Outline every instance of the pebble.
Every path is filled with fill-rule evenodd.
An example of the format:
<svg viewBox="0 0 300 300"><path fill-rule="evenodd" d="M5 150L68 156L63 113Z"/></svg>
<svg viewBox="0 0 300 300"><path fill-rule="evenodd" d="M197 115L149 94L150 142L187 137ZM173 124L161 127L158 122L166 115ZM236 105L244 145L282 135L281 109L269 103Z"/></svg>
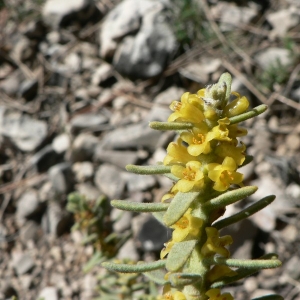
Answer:
<svg viewBox="0 0 300 300"><path fill-rule="evenodd" d="M118 168L108 164L104 164L100 166L96 172L94 181L95 181L96 186L106 195L111 199L121 199L122 196L125 188L125 180L123 175L122 177L122 171Z"/></svg>
<svg viewBox="0 0 300 300"><path fill-rule="evenodd" d="M98 114L92 113L87 113L85 114L81 114L76 116L71 120L70 124L72 133L77 133L83 130L93 130L98 129L99 126L103 124L107 123L108 120L107 117L101 114L97 113Z"/></svg>
<svg viewBox="0 0 300 300"><path fill-rule="evenodd" d="M92 177L94 172L94 168L92 163L88 161L83 161L85 162L77 162L73 164L72 169L75 175L75 178L77 182L84 182L90 180Z"/></svg>
<svg viewBox="0 0 300 300"><path fill-rule="evenodd" d="M140 175L131 173L127 173L125 177L127 182L127 187L129 192L144 191L145 191L149 190L155 186L156 182L156 180L154 176L150 175Z"/></svg>
<svg viewBox="0 0 300 300"><path fill-rule="evenodd" d="M90 134L85 133L81 133L83 134L78 135L74 140L71 151L71 160L75 162L80 161L87 161L91 160L94 154L94 150L96 146L99 142L98 138Z"/></svg>
<svg viewBox="0 0 300 300"><path fill-rule="evenodd" d="M74 179L74 175L72 171L72 167L71 163L67 162L63 162L55 165L51 167L48 171L48 176L54 190L57 194L66 194L72 190L73 189Z"/></svg>
<svg viewBox="0 0 300 300"><path fill-rule="evenodd" d="M57 300L59 299L58 295L58 291L56 287L52 286L48 286L48 287L43 288L41 292L39 294L38 298L36 300L42 299L47 300Z"/></svg>
<svg viewBox="0 0 300 300"><path fill-rule="evenodd" d="M33 259L31 255L27 253L22 253L22 254L18 256L15 260L13 264L16 271L18 275L22 275L28 272L34 268L35 264Z"/></svg>

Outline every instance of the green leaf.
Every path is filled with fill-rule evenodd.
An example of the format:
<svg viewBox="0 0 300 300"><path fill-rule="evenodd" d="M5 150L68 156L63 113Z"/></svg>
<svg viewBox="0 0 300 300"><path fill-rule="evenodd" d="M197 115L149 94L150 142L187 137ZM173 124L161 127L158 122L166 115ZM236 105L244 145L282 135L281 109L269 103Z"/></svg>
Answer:
<svg viewBox="0 0 300 300"><path fill-rule="evenodd" d="M146 166L128 165L126 166L126 170L132 173L143 175L160 174L170 173L171 169L171 167L169 166L160 165Z"/></svg>
<svg viewBox="0 0 300 300"><path fill-rule="evenodd" d="M139 273L146 272L158 269L165 267L166 261L164 260L160 260L155 262L147 263L141 263L136 265L124 264L119 264L108 262L103 262L102 265L105 268L111 271L114 271L124 273Z"/></svg>
<svg viewBox="0 0 300 300"><path fill-rule="evenodd" d="M144 275L150 280L160 285L164 285L169 282L165 279L166 272L160 269L159 270L155 270L150 272L143 272Z"/></svg>
<svg viewBox="0 0 300 300"><path fill-rule="evenodd" d="M146 212L154 212L165 211L168 209L169 205L168 203L139 203L130 201L120 200L111 200L111 205L116 208L127 211Z"/></svg>
<svg viewBox="0 0 300 300"><path fill-rule="evenodd" d="M183 266L190 256L197 242L197 240L189 240L191 241L187 241L176 243L174 244L169 253L167 259L166 266L167 270L173 272L177 271L181 268L183 267Z"/></svg>
<svg viewBox="0 0 300 300"><path fill-rule="evenodd" d="M214 257L212 258L204 258L203 263L207 265L225 265L230 267L234 267L250 269L267 269L280 267L282 264L282 262L276 258L268 259L255 259L251 260L235 259L229 259L221 257Z"/></svg>
<svg viewBox="0 0 300 300"><path fill-rule="evenodd" d="M165 173L164 176L168 178L174 182L176 182L180 179L178 178L174 175L171 173Z"/></svg>
<svg viewBox="0 0 300 300"><path fill-rule="evenodd" d="M95 252L88 262L86 263L83 269L84 272L89 272L92 268L101 263L106 259L108 258L106 257L104 257L102 253L100 251L96 251L98 252Z"/></svg>
<svg viewBox="0 0 300 300"><path fill-rule="evenodd" d="M199 193L200 192L194 192L184 193L178 192L173 199L170 204L163 218L164 223L168 226L170 226L177 222L183 215L188 209L194 200L198 197Z"/></svg>
<svg viewBox="0 0 300 300"><path fill-rule="evenodd" d="M242 165L237 168L239 168L243 167L247 165L253 161L254 157L250 155L246 155L245 158L245 159Z"/></svg>
<svg viewBox="0 0 300 300"><path fill-rule="evenodd" d="M238 213L231 216L223 219L214 223L213 226L219 230L230 225L240 221L241 220L247 218L267 206L275 200L276 196L272 195L271 195L262 199Z"/></svg>
<svg viewBox="0 0 300 300"><path fill-rule="evenodd" d="M198 274L179 273L171 273L168 278L172 286L177 287L179 287L193 284L200 281L201 280L201 276Z"/></svg>
<svg viewBox="0 0 300 300"><path fill-rule="evenodd" d="M192 123L184 122L164 122L152 121L154 122L150 122L149 125L152 129L159 130L185 130L190 129L194 126L193 125Z"/></svg>
<svg viewBox="0 0 300 300"><path fill-rule="evenodd" d="M235 190L229 191L217 197L206 202L202 205L203 209L210 211L217 209L219 209L227 206L245 198L251 195L256 192L258 188L255 186L247 186Z"/></svg>
<svg viewBox="0 0 300 300"><path fill-rule="evenodd" d="M231 126L233 124L235 124L241 122L254 117L266 111L268 107L267 105L263 104L262 104L249 111L239 115L229 118Z"/></svg>

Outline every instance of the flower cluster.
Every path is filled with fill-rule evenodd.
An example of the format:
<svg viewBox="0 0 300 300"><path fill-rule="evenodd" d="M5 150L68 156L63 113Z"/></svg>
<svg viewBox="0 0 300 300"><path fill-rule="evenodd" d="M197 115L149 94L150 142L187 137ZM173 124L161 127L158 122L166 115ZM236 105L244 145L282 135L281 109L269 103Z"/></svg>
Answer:
<svg viewBox="0 0 300 300"><path fill-rule="evenodd" d="M162 202L168 201L178 193L200 192L203 188L208 186L217 192L224 193L234 184L242 187L243 175L236 170L245 160L245 145L239 142L237 138L247 134L246 130L235 125L231 125L229 118L233 117L244 112L248 109L249 103L246 97L242 97L237 93L231 92L235 99L229 103L224 98L220 100L220 92L211 92L210 87L201 90L196 94L184 93L179 101L173 101L170 107L173 112L168 119L168 122L191 123L191 128L180 132L176 142L170 143L167 149L167 154L163 162L165 166L170 166L172 174L178 179L168 194L163 197ZM171 240L165 244L165 248L161 252L161 259L165 258L170 252L175 243L192 239L200 239L201 233L206 235L206 241L202 246L200 252L201 257L211 257L217 255L227 258L231 255L226 247L233 242L231 236L220 237L217 229L206 224L198 217L190 207L186 212L171 228L174 229ZM213 281L223 276L233 276L237 273L226 266L214 266L208 273L207 277L209 281ZM229 294L221 294L219 289L211 289L205 294L210 300L225 299L230 300L234 298ZM170 289L166 289L162 299L185 299L183 294L179 290L172 294Z"/></svg>
<svg viewBox="0 0 300 300"><path fill-rule="evenodd" d="M236 138L247 134L247 131L235 125L230 125L230 118L242 113L248 109L249 103L246 97L241 97L237 92L231 92L236 98L228 104L222 102L211 98L205 98L208 88L200 90L197 94L184 93L181 98L181 101L173 101L170 107L173 112L168 119L169 122L188 122L193 124L192 129L181 132L177 141L170 144L167 149L167 155L164 160L164 165L171 166L171 173L180 179L173 187L172 192L178 192L200 191L207 180L213 181L213 189L220 192L226 191L233 183L242 186L243 175L237 172L237 168L242 165L245 159L245 145L239 143Z"/></svg>

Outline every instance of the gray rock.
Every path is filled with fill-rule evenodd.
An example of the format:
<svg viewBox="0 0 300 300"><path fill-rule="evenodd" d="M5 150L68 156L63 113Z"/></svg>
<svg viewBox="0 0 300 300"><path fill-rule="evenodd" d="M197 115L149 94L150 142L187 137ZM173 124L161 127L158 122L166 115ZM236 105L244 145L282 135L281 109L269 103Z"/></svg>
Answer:
<svg viewBox="0 0 300 300"><path fill-rule="evenodd" d="M30 271L35 265L34 261L31 255L27 253L23 253L14 258L13 265L18 275L21 275L26 273Z"/></svg>
<svg viewBox="0 0 300 300"><path fill-rule="evenodd" d="M57 153L53 148L52 145L47 145L36 153L30 158L30 163L35 169L39 173L47 171L47 170L61 160L62 156L62 155Z"/></svg>
<svg viewBox="0 0 300 300"><path fill-rule="evenodd" d="M31 59L35 54L35 46L36 46L34 41L30 40L24 36L22 34L15 44L11 52L11 56L17 61L23 61Z"/></svg>
<svg viewBox="0 0 300 300"><path fill-rule="evenodd" d="M58 291L56 287L52 286L50 286L42 289L42 290L37 298L37 300L41 299L48 300L57 300L59 299L58 295Z"/></svg>
<svg viewBox="0 0 300 300"><path fill-rule="evenodd" d="M43 8L42 14L44 22L53 28L57 29L61 26L67 25L70 21L75 20L79 22L84 22L88 20L92 16L96 9L94 1L90 0L67 0L63 1L57 0L47 0Z"/></svg>
<svg viewBox="0 0 300 300"><path fill-rule="evenodd" d="M119 199L121 198L125 188L125 181L119 168L106 164L102 164L98 169L95 175L95 179L94 180L97 187L111 199Z"/></svg>
<svg viewBox="0 0 300 300"><path fill-rule="evenodd" d="M300 276L300 272L299 268L295 268L295 266L298 266L300 262L300 260L298 256L292 256L286 263L286 269L288 276L289 276L295 280L299 280Z"/></svg>
<svg viewBox="0 0 300 300"><path fill-rule="evenodd" d="M82 130L92 130L96 129L101 125L107 123L108 119L107 117L99 113L85 113L87 114L82 114L78 115L73 118L72 119L70 123L71 127L71 131L74 133L77 133Z"/></svg>
<svg viewBox="0 0 300 300"><path fill-rule="evenodd" d="M132 227L133 229L134 235L140 244L144 251L158 251L162 249L164 244L168 239L171 235L169 230L155 219L153 216L144 214L138 216L133 219Z"/></svg>
<svg viewBox="0 0 300 300"><path fill-rule="evenodd" d="M91 160L93 156L94 152L94 149L99 142L98 138L90 134L84 133L83 133L78 136L75 139L73 144L72 149L71 157L72 161L82 161Z"/></svg>
<svg viewBox="0 0 300 300"><path fill-rule="evenodd" d="M126 230L130 229L131 226L132 212L124 211L118 210L120 209L113 208L111 212L111 219L114 223L113 224L113 230L116 232L121 233L125 231Z"/></svg>
<svg viewBox="0 0 300 300"><path fill-rule="evenodd" d="M116 77L115 79L114 72L112 66L106 63L105 63L96 68L95 72L93 73L91 81L94 86L98 86L107 87L113 85L116 81Z"/></svg>
<svg viewBox="0 0 300 300"><path fill-rule="evenodd" d="M133 239L129 239L121 248L118 253L117 256L118 259L130 259L133 261L138 261L139 259L139 255L137 251L136 246Z"/></svg>
<svg viewBox="0 0 300 300"><path fill-rule="evenodd" d="M11 96L15 96L18 92L20 87L21 81L23 80L23 76L19 70L17 70L12 73L5 79L0 82L0 90L4 91L7 95Z"/></svg>
<svg viewBox="0 0 300 300"><path fill-rule="evenodd" d="M17 219L21 221L27 218L31 218L35 215L40 212L41 206L41 204L39 200L37 191L32 189L30 189L23 193L22 196L18 199L17 206L17 212L16 210Z"/></svg>
<svg viewBox="0 0 300 300"><path fill-rule="evenodd" d="M162 134L160 131L151 129L149 126L148 122L141 123L130 125L125 127L119 128L110 132L104 137L102 141L103 149L120 149L137 148L144 147L151 150L155 150L159 144L159 140Z"/></svg>
<svg viewBox="0 0 300 300"><path fill-rule="evenodd" d="M52 184L53 188L57 194L66 194L72 190L74 183L74 176L72 171L71 164L67 162L63 162L65 163L60 163L53 166L48 170L48 173L49 179Z"/></svg>
<svg viewBox="0 0 300 300"><path fill-rule="evenodd" d="M223 1L219 1L217 5L213 8L212 12L215 17L220 19L220 27L222 31L227 31L232 30L236 28L241 24L249 24L253 18L257 16L258 12L258 7L253 5L251 6L236 6L235 4L227 3Z"/></svg>
<svg viewBox="0 0 300 300"><path fill-rule="evenodd" d="M36 79L32 79L24 81L23 81L20 87L19 93L20 97L22 97L29 101L35 98L37 94L38 90L38 80Z"/></svg>
<svg viewBox="0 0 300 300"><path fill-rule="evenodd" d="M80 183L76 185L76 189L80 194L84 195L87 200L91 200L92 201L98 199L98 197L102 195L102 194L95 186L90 183Z"/></svg>
<svg viewBox="0 0 300 300"><path fill-rule="evenodd" d="M136 164L139 158L138 152L134 151L122 151L104 150L101 143L96 147L94 155L94 160L102 162L105 162L113 164L116 166L124 169L126 165L131 164Z"/></svg>
<svg viewBox="0 0 300 300"><path fill-rule="evenodd" d="M45 233L48 233L56 237L58 237L69 231L73 221L72 220L71 214L70 214L63 210L61 206L57 203L52 201L53 202L50 202L45 213L42 218L42 228Z"/></svg>
<svg viewBox="0 0 300 300"><path fill-rule="evenodd" d="M265 70L272 66L277 66L279 61L280 65L286 66L290 64L291 62L291 58L290 51L287 49L282 48L270 47L256 54L254 58L262 68L263 69Z"/></svg>
<svg viewBox="0 0 300 300"><path fill-rule="evenodd" d="M39 234L40 226L34 221L29 220L25 222L25 223L20 229L20 239L25 243L26 243L30 240L37 241Z"/></svg>
<svg viewBox="0 0 300 300"><path fill-rule="evenodd" d="M300 15L298 10L296 8L291 6L287 9L282 9L282 10L267 14L266 18L268 22L272 25L273 29L270 35L273 37L284 37L288 31L290 29L295 26L299 24L300 19Z"/></svg>
<svg viewBox="0 0 300 300"><path fill-rule="evenodd" d="M176 47L175 36L168 25L162 12L169 2L165 1L152 1L146 0L142 1L134 0L127 0L116 6L108 15L102 27L100 39L101 41L101 56L106 57L112 57L114 54L114 66L119 72L129 76L143 78L147 78L155 76L161 73L170 59ZM136 36L128 36L128 35L137 31ZM123 39L119 46L116 41Z"/></svg>
<svg viewBox="0 0 300 300"><path fill-rule="evenodd" d="M92 178L94 172L94 168L92 163L88 161L83 161L85 162L77 162L73 164L72 168L76 178L77 182L84 182Z"/></svg>
<svg viewBox="0 0 300 300"><path fill-rule="evenodd" d="M127 173L125 177L127 181L127 187L130 193L131 192L142 191L146 191L150 189L155 186L156 182L155 177L151 175L144 176L142 175Z"/></svg>
<svg viewBox="0 0 300 300"><path fill-rule="evenodd" d="M27 115L17 112L5 109L4 107L0 107L0 134L7 138L18 148L22 151L28 152L34 150L43 142L47 135L47 126L46 122L34 119Z"/></svg>
<svg viewBox="0 0 300 300"><path fill-rule="evenodd" d="M58 135L54 138L52 142L52 146L55 152L59 154L66 152L69 149L70 145L70 138L68 134L64 133L59 135Z"/></svg>

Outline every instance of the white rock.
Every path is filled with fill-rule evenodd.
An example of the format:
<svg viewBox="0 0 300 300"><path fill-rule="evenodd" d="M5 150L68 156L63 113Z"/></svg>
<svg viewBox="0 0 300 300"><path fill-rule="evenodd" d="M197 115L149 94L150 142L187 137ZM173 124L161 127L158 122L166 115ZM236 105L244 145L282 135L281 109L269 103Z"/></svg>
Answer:
<svg viewBox="0 0 300 300"><path fill-rule="evenodd" d="M92 0L47 0L43 8L42 14L45 23L53 27L53 28L57 28L62 25L62 23L69 17L73 14L77 14L79 18L80 17L86 20L91 16L95 8L94 3Z"/></svg>
<svg viewBox="0 0 300 300"><path fill-rule="evenodd" d="M278 11L268 14L266 18L267 18L268 22L272 25L273 29L271 32L271 36L274 37L278 36L279 37L284 37L290 28L291 28L299 24L300 18L300 16L299 11L295 10L294 6L289 8Z"/></svg>
<svg viewBox="0 0 300 300"><path fill-rule="evenodd" d="M269 68L270 66L278 64L278 60L283 66L290 64L291 63L290 52L288 49L274 47L270 47L270 48L264 50L260 52L255 55L255 59L261 67L265 70Z"/></svg>
<svg viewBox="0 0 300 300"><path fill-rule="evenodd" d="M56 288L57 287L50 286L52 287L48 286L50 287L46 287L42 290L37 298L37 300L39 299L50 300L58 300L58 292Z"/></svg>
<svg viewBox="0 0 300 300"><path fill-rule="evenodd" d="M60 153L66 152L69 149L70 145L70 138L68 134L64 133L57 136L53 139L52 146L55 152Z"/></svg>

